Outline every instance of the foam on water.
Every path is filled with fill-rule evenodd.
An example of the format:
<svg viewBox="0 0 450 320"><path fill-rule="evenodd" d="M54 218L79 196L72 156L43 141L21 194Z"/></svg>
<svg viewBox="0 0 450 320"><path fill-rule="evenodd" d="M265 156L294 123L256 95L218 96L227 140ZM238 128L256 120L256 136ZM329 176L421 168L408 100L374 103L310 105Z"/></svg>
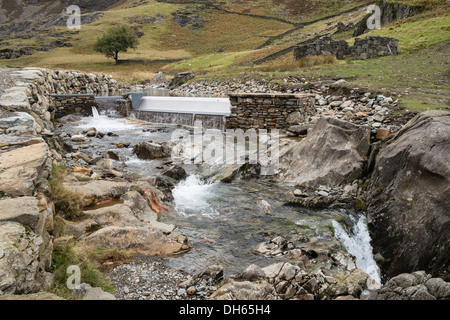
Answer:
<svg viewBox="0 0 450 320"><path fill-rule="evenodd" d="M208 203L208 200L214 197L214 191L216 183L208 184L198 178L194 175L190 175L186 180L182 181L174 188L172 192L177 212L185 216L196 216L200 215L204 217L212 218L219 213Z"/></svg>
<svg viewBox="0 0 450 320"><path fill-rule="evenodd" d="M348 233L341 224L333 220L332 223L335 230L335 236L344 246L349 253L356 257L356 266L368 274L376 283L381 284L380 270L373 257L373 249L370 243L371 239L368 231L366 218L364 216L360 216L358 220L351 216L354 223L352 229Z"/></svg>
<svg viewBox="0 0 450 320"><path fill-rule="evenodd" d="M81 120L77 127L81 129L88 129L94 127L97 131L106 132L111 132L124 131L129 130L136 129L136 126L127 122L126 120L120 119L111 118L105 115L100 115L95 107L92 107L93 115L92 117L85 118Z"/></svg>

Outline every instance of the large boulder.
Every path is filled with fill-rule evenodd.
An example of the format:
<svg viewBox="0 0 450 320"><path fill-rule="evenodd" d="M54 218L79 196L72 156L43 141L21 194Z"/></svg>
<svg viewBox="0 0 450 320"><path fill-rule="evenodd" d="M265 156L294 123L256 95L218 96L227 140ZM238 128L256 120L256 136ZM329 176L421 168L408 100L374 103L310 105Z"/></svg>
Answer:
<svg viewBox="0 0 450 320"><path fill-rule="evenodd" d="M169 144L165 143L160 144L151 142L141 142L134 147L133 152L139 158L145 160L151 160L156 159L167 158L171 156L172 152L172 148Z"/></svg>
<svg viewBox="0 0 450 320"><path fill-rule="evenodd" d="M423 270L435 276L448 276L450 253L450 182L450 113L442 111L428 111L418 115L406 124L378 153L368 191L367 207L374 250L382 255L385 260L382 270L384 276L390 278L401 273Z"/></svg>
<svg viewBox="0 0 450 320"><path fill-rule="evenodd" d="M293 145L290 150L283 154L280 159L281 181L294 183L300 187L316 188L322 185L332 186L346 184L350 183L359 178L363 175L366 161L367 161L370 144L370 128L365 126L360 126L340 120L331 118L322 118L317 123L305 139Z"/></svg>
<svg viewBox="0 0 450 320"><path fill-rule="evenodd" d="M195 77L195 74L191 72L179 72L181 73L177 73L172 79L169 84L169 89L174 89L180 86Z"/></svg>

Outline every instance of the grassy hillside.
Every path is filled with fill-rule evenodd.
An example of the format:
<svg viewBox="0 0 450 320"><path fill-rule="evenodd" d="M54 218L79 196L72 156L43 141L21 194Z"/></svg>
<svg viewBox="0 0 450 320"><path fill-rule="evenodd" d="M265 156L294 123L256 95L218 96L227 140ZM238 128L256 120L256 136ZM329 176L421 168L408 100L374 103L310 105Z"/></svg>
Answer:
<svg viewBox="0 0 450 320"><path fill-rule="evenodd" d="M390 0L399 3L424 6L425 10L419 15L385 26L380 30L372 30L367 34L394 37L399 39L401 55L394 57L388 57L364 61L341 61L321 59L293 62L291 48L298 43L318 36L336 31L338 22L358 24L366 14L367 4L375 2L368 0L224 0L220 1L190 0L123 0L108 8L102 16L78 30L69 30L64 26L48 28L33 28L26 32L3 35L0 29L0 49L28 46L34 48L50 43L56 39L62 39L71 43L72 47L62 47L43 52L37 51L31 56L24 55L17 59L0 60L0 66L24 67L35 66L108 73L125 82L148 82L158 70L170 74L181 71L193 71L206 76L235 76L242 73L259 72L266 77L276 73L301 75L312 79L335 78L344 78L359 84L400 95L406 107L416 110L446 107L449 103L449 48L450 30L449 3L445 0ZM119 56L122 62L116 66L113 61L93 51L93 44L110 26L124 22L135 28L141 35L139 47ZM350 43L354 42L353 31L333 35L335 39L344 39ZM279 52L271 61L255 64L258 60Z"/></svg>
<svg viewBox="0 0 450 320"><path fill-rule="evenodd" d="M211 67L215 70L243 64L253 59L255 53L263 56L267 53L282 47L278 43L259 52L254 49L262 45L268 40L294 28L297 22L320 18L323 14L335 14L338 8L347 9L369 1L365 0L339 0L331 1L313 0L301 1L305 6L305 13L300 15L298 10L288 10L292 5L292 1L267 0L245 1L228 0L211 6L191 1L134 0L120 2L109 10L105 11L103 16L91 23L83 26L80 31L69 31L64 27L52 27L51 32L55 37L43 37L42 34L48 34L49 30L32 30L32 38L20 34L0 41L0 49L28 46L34 48L47 44L56 39L65 39L74 46L68 48L64 47L45 52L37 52L31 56L25 56L12 60L0 60L0 66L31 66L36 65L45 67L108 72L125 81L145 81L155 72L162 69L167 72L174 72L182 70L205 71ZM115 66L112 61L93 51L92 46L96 39L109 27L118 23L126 23L137 28L142 34L139 47L121 56L122 64ZM176 16L184 14L190 16L200 16L204 27L198 28L177 25L174 20ZM141 17L162 17L157 23L138 23ZM304 34L310 36L322 26L309 26ZM303 37L289 36L289 45L297 42ZM185 60L181 62L170 63L174 60ZM248 54L250 59L244 60Z"/></svg>

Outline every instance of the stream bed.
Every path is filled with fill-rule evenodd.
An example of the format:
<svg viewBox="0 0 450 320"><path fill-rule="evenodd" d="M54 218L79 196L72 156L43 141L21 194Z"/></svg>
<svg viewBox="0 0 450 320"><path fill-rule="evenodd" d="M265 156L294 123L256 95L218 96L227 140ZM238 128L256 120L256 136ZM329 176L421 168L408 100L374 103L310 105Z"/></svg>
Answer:
<svg viewBox="0 0 450 320"><path fill-rule="evenodd" d="M188 237L191 250L185 253L166 258L163 263L170 267L180 269L192 274L196 273L210 265L217 264L224 266L225 276L243 271L252 263L263 267L279 261L287 261L285 256L266 256L255 253L255 248L261 243L280 236L291 241L308 238L308 247L315 250L347 250L357 257L358 266L368 273L378 282L378 270L372 256L370 241L365 222L353 212L345 210L313 210L285 205L288 192L292 190L292 186L279 184L267 177L247 180L236 180L230 183L217 182L209 183L201 179L202 168L192 165L184 165L188 178L178 183L172 191L174 199L172 206L174 210L162 214L161 221L175 225L176 231ZM89 154L93 157L104 156L108 151L112 151L120 158L113 162L129 178L136 179L161 173L163 162L159 160L148 161L139 159L133 154L133 146L142 141L164 142L170 140L171 134L177 127L169 125L156 125L128 119L112 118L101 114L94 117L83 118L79 121L66 122L56 130L70 134L76 131L83 131L93 127L106 134L102 139L92 138L90 142L78 146L78 150ZM271 209L269 214L260 209L257 204L261 199L270 204ZM116 147L118 142L125 143L125 148Z"/></svg>

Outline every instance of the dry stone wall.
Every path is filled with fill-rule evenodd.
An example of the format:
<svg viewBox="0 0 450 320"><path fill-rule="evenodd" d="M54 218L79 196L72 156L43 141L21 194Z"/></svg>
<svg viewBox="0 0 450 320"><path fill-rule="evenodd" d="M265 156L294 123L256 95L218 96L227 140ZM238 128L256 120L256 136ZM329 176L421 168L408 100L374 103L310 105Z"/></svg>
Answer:
<svg viewBox="0 0 450 320"><path fill-rule="evenodd" d="M89 93L91 94L116 90L118 84L110 77L103 75L86 74L68 71L54 71L46 69L32 68L19 69L1 68L0 73L0 296L7 294L27 294L49 289L52 283L52 275L47 271L50 266L53 247L53 223L54 207L49 198L50 189L49 180L51 176L52 157L59 154L46 141L45 136L53 135L52 113L53 114L51 94ZM60 103L63 109L67 105Z"/></svg>
<svg viewBox="0 0 450 320"><path fill-rule="evenodd" d="M254 93L250 94L246 93L240 94L230 94L231 110L230 116L226 120L226 128L231 129L241 128L245 130L253 128L258 129L283 129L288 127L293 123L301 122L301 118L310 114L314 111L315 99L315 95L309 94L294 94Z"/></svg>
<svg viewBox="0 0 450 320"><path fill-rule="evenodd" d="M379 57L398 54L398 40L393 38L374 36L368 36L363 39L357 37L353 46L349 46L345 40L334 41L330 35L328 35L318 39L317 41L297 46L294 50L294 59L297 60L308 56L331 55L335 55L337 59L343 59L350 58L356 60L362 60Z"/></svg>

